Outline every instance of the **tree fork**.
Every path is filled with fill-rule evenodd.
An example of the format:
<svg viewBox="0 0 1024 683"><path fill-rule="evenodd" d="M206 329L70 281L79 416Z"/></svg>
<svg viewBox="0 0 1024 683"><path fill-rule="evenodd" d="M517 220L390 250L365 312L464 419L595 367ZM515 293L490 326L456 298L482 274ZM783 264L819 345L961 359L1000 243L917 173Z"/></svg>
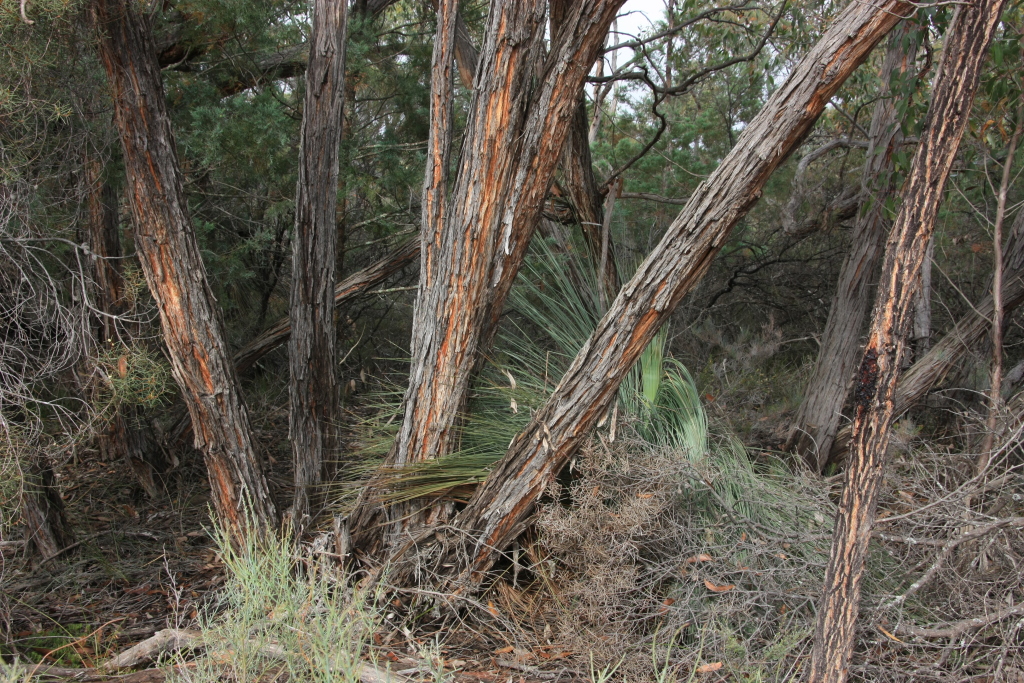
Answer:
<svg viewBox="0 0 1024 683"><path fill-rule="evenodd" d="M546 404L538 411L450 527L423 543L444 543L436 569L449 580L448 590L465 590L478 583L502 551L524 530L540 496L606 411L623 379L682 297L699 281L734 226L755 202L770 175L804 139L831 97L900 18L913 14L912 3L892 0L872 4L857 1L848 6L749 125L717 170L699 187L656 248L616 298ZM409 544L400 563L392 569L388 580L399 583L411 580L414 564L408 556L414 546Z"/></svg>
<svg viewBox="0 0 1024 683"><path fill-rule="evenodd" d="M902 354L905 348L918 277L959 142L967 125L982 66L1001 14L1004 0L979 0L977 4L959 5L947 32L926 123L902 194L903 202L889 238L868 341L856 380L852 451L849 459L817 621L808 680L812 683L842 683L846 680L854 639L861 581L882 478Z"/></svg>
<svg viewBox="0 0 1024 683"><path fill-rule="evenodd" d="M132 0L92 0L91 9L99 35L99 52L110 82L116 124L120 134L131 205L136 229L136 244L145 277L157 305L174 376L180 387L195 428L195 444L204 454L210 480L212 501L219 518L237 539L251 527L268 528L277 524L277 512L251 441L249 421L223 335L223 320L207 280L191 220L188 213L149 20L138 13Z"/></svg>
<svg viewBox="0 0 1024 683"><path fill-rule="evenodd" d="M535 228L578 103L578 93L622 0L607 0L573 5L545 56L542 48L545 3L535 0L492 4L474 82L473 102L462 146L462 157L441 230L425 235L420 284L414 317L410 384L405 396L405 419L386 466L394 467L438 457L450 452L478 353L487 340L494 312L500 311ZM392 544L382 530L392 528L380 519L388 512L380 508L369 485L350 519L355 545L370 553Z"/></svg>

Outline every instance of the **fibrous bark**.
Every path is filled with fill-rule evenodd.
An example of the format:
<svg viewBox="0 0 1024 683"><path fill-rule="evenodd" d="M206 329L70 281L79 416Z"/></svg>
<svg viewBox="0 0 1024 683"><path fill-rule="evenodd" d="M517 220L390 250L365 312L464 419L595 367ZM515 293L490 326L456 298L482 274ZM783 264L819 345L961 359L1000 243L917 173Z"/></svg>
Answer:
<svg viewBox="0 0 1024 683"><path fill-rule="evenodd" d="M195 427L195 444L204 454L211 485L212 502L221 521L237 535L251 525L265 528L275 524L278 516L250 438L249 422L233 366L224 341L222 316L209 286L193 227L187 212L175 147L149 21L130 0L93 0L92 11L99 34L99 52L110 82L116 123L121 139L129 196L136 228L136 245L143 271L157 306L174 377L179 385Z"/></svg>
<svg viewBox="0 0 1024 683"><path fill-rule="evenodd" d="M317 498L317 488L329 473L330 462L335 456L339 398L336 374L337 358L333 300L338 240L336 221L338 186L338 162L345 74L346 0L313 0L309 68L307 72L298 173L290 303L290 319L293 332L289 342L290 394L289 432L294 464L294 486L293 519L299 524Z"/></svg>
<svg viewBox="0 0 1024 683"><path fill-rule="evenodd" d="M891 1L874 4L855 2L847 8L745 129L739 141L712 176L701 184L660 243L618 295L546 404L537 412L463 510L450 524L450 529L412 539L405 550L412 550L418 543L446 542L435 569L457 583L476 584L502 551L524 530L538 499L610 406L621 382L681 298L700 280L736 223L756 201L770 175L800 143L840 85L860 65L880 39L904 16L914 11L908 2ZM412 566L401 562L390 570L389 581L409 581Z"/></svg>
<svg viewBox="0 0 1024 683"><path fill-rule="evenodd" d="M414 316L410 384L405 397L405 419L386 465L391 468L448 454L457 441L456 428L481 343L486 342L521 263L536 224L578 104L579 90L622 0L603 0L572 5L546 56L542 55L546 3L535 0L492 3L480 56L456 180L441 223L423 235L420 284ZM392 525L384 523L385 512L378 507L372 481L351 518L355 543L369 552L391 544Z"/></svg>
<svg viewBox="0 0 1024 683"><path fill-rule="evenodd" d="M842 683L847 676L859 606L860 583L867 554L894 413L897 382L911 322L914 296L919 284L918 277L956 151L968 121L983 62L1000 16L1004 0L981 0L975 5L959 5L948 30L925 126L902 195L902 204L888 241L867 345L857 374L852 445L818 614L808 680L814 683Z"/></svg>
<svg viewBox="0 0 1024 683"><path fill-rule="evenodd" d="M888 225L885 217L886 203L895 187L891 155L902 139L893 99L887 94L890 75L895 71L905 71L913 57L907 53L903 43L908 32L907 27L892 36L881 68L882 97L875 106L871 122L869 147L863 170L861 192L863 207L857 217L851 237L851 248L842 266L814 371L792 425L786 448L799 454L814 471L823 470L840 422L842 407L848 392L859 345L860 334L869 303L869 283L881 254Z"/></svg>
<svg viewBox="0 0 1024 683"><path fill-rule="evenodd" d="M994 301L989 294L985 299L973 306L970 313L963 318L929 350L927 354L912 365L899 381L894 398L893 414L896 419L919 401L954 369L964 357L975 350L990 330L994 312ZM1003 307L1005 317L1024 304L1024 212L1018 212L1003 252ZM831 461L840 462L847 456L850 447L851 427L844 427L837 435L830 457Z"/></svg>

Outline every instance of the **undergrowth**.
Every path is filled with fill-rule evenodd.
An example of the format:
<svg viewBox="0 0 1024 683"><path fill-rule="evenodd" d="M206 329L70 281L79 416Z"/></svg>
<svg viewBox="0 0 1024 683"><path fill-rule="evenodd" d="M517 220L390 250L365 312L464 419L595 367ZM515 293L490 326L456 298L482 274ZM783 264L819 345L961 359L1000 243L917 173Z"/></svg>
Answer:
<svg viewBox="0 0 1024 683"><path fill-rule="evenodd" d="M215 602L197 619L202 644L192 649L205 654L175 671L169 680L179 683L213 683L220 680L257 681L265 676L287 674L288 680L300 683L359 681L360 661L379 620L375 597L354 586L335 563L315 554L298 556L287 534L248 538L243 548L233 547L225 532L214 534L228 577ZM184 664L189 653L178 654L178 663Z"/></svg>

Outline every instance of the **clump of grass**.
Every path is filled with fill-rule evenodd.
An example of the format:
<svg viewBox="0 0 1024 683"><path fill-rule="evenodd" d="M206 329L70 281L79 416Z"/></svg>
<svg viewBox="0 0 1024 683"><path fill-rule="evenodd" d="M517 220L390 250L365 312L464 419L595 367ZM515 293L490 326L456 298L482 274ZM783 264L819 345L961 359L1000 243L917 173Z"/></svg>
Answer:
<svg viewBox="0 0 1024 683"><path fill-rule="evenodd" d="M12 663L8 663L0 658L0 683L30 683L32 677L29 670L17 659Z"/></svg>
<svg viewBox="0 0 1024 683"><path fill-rule="evenodd" d="M336 565L311 556L298 557L288 534L249 537L243 547L233 547L224 531L213 534L227 571L227 580L215 603L198 619L205 655L188 667L179 667L171 680L183 683L210 683L221 680L256 681L269 674L287 674L288 680L303 683L359 681L360 660L379 621L374 596L355 588Z"/></svg>

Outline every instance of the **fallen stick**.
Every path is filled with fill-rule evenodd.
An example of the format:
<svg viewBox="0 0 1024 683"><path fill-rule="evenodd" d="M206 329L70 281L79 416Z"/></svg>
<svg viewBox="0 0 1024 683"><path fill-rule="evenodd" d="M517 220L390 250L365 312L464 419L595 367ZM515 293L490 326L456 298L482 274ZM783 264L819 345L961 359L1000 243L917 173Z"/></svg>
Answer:
<svg viewBox="0 0 1024 683"><path fill-rule="evenodd" d="M201 640L202 635L199 631L178 629L165 629L158 632L151 637L133 646L102 664L98 669L107 672L136 667L140 664L154 661L162 654L179 650L189 646Z"/></svg>
<svg viewBox="0 0 1024 683"><path fill-rule="evenodd" d="M960 621L941 624L926 628L910 626L900 626L894 629L898 634L930 639L954 639L970 631L979 629L995 623L1007 617L1024 614L1024 602L1001 609L980 617L976 617Z"/></svg>
<svg viewBox="0 0 1024 683"><path fill-rule="evenodd" d="M103 680L113 672L133 667L156 660L160 655L172 653L185 648L203 643L202 633L194 630L178 629L164 629L117 655L95 669L63 669L52 667L35 672L60 678L73 678L77 680ZM358 674L360 683L411 683L414 679L386 670L382 670L371 664L360 662ZM259 653L272 659L286 659L289 653L280 645L266 644L259 647Z"/></svg>

